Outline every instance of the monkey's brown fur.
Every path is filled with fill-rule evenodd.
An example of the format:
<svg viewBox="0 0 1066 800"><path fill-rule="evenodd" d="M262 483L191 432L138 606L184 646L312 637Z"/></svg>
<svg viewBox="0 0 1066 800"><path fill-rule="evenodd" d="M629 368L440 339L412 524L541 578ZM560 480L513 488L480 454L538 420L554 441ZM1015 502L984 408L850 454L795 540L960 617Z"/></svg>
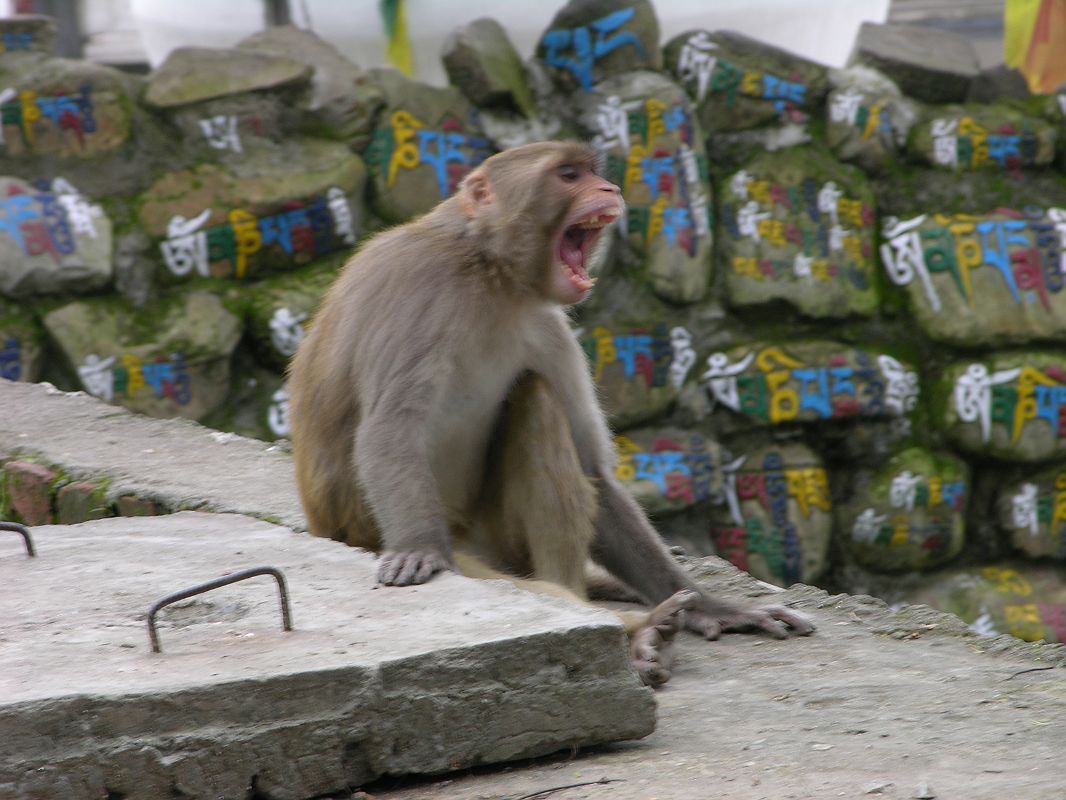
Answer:
<svg viewBox="0 0 1066 800"><path fill-rule="evenodd" d="M328 293L290 367L291 424L298 485L312 533L380 552L379 581L388 585L422 583L438 570L456 568L473 577L510 577L526 587L581 600L586 597L585 566L590 557L657 608L649 615L625 617L632 638L634 662L646 682L656 685L670 676L664 649L684 612L687 626L712 639L723 630L759 628L784 638L788 625L803 635L814 629L803 617L781 607L745 611L702 594L673 560L643 514L614 476L614 452L583 353L570 330L563 306L580 301L591 286L586 273L602 226L624 212L617 188L593 174L594 152L577 144L540 143L497 154L468 176L458 193L421 218L377 236L360 248Z"/></svg>

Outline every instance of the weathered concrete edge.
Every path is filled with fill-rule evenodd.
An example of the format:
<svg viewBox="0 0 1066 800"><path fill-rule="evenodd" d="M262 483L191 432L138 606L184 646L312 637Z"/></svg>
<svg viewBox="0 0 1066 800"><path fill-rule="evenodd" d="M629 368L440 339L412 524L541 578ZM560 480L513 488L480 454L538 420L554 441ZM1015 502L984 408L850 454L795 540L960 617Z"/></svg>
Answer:
<svg viewBox="0 0 1066 800"><path fill-rule="evenodd" d="M331 669L263 680L243 691L218 692L214 686L174 693L131 696L77 696L18 704L0 711L1 738L16 749L0 762L0 798L120 796L130 800L177 796L244 798L251 787L273 798L306 797L358 785L386 774L428 774L550 753L556 750L647 736L655 727L654 694L624 671L618 626L594 624L562 634L549 633L441 651L366 667ZM522 663L528 673L518 682L500 679L499 673L516 674L505 664ZM204 763L217 764L219 743L225 742L225 768L203 775ZM143 736L144 720L166 722L152 737ZM37 730L66 732L62 740L42 739Z"/></svg>

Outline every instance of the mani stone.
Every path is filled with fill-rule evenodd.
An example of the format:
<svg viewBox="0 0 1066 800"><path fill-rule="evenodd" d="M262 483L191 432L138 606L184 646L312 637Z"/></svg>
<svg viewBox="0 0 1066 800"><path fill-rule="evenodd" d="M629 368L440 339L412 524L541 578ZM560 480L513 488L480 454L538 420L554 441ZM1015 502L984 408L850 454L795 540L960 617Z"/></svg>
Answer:
<svg viewBox="0 0 1066 800"><path fill-rule="evenodd" d="M708 501L715 503L724 503L722 475L724 464L732 458L717 442L699 433L675 428L639 428L615 436L614 443L617 456L615 475L649 515L658 516L674 513Z"/></svg>
<svg viewBox="0 0 1066 800"><path fill-rule="evenodd" d="M660 74L647 71L633 71L599 82L590 93L574 94L574 109L580 126L606 156L606 178L622 188L627 209L623 227L628 246L645 265L645 273L655 294L674 303L693 303L703 298L709 287L712 262L712 200L703 137L687 96L679 86Z"/></svg>
<svg viewBox="0 0 1066 800"><path fill-rule="evenodd" d="M801 147L760 155L741 170L725 178L717 187L720 208L719 267L725 274L724 285L727 303L734 308L745 309L785 301L807 317L828 319L873 315L880 304L874 255L874 199L868 182L860 169L839 163L820 148Z"/></svg>
<svg viewBox="0 0 1066 800"><path fill-rule="evenodd" d="M936 380L931 394L938 400L934 413L940 429L957 448L971 455L994 458L1017 463L1035 463L1066 457L1066 352L1058 351L1004 352L949 364Z"/></svg>
<svg viewBox="0 0 1066 800"><path fill-rule="evenodd" d="M837 526L846 549L861 566L876 572L893 572L929 569L947 562L959 554L965 542L965 511L969 488L968 467L964 461L945 453L936 453L920 448L910 448L892 457L883 467L859 477L852 499L836 507Z"/></svg>
<svg viewBox="0 0 1066 800"><path fill-rule="evenodd" d="M1015 562L1004 562L980 568L970 567L938 572L922 579L919 583L906 591L903 599L910 603L922 604L957 615L970 626L971 631L986 637L1009 634L1023 640L1066 643L1066 570L1059 566L1044 566Z"/></svg>
<svg viewBox="0 0 1066 800"><path fill-rule="evenodd" d="M613 75L639 69L659 70L662 62L659 46L659 25L651 0L570 0L555 16L540 40L535 55L547 68L557 86L567 92L577 89L588 91L596 84Z"/></svg>
<svg viewBox="0 0 1066 800"><path fill-rule="evenodd" d="M1056 231L1066 222L1066 211L1032 197L1022 208L1001 208L978 215L929 212L903 218L887 217L882 220L881 261L891 283L904 288L913 320L933 340L958 347L994 347L1060 340L1066 332L1066 278L1059 269L1064 252Z"/></svg>
<svg viewBox="0 0 1066 800"><path fill-rule="evenodd" d="M0 19L0 57L8 58L26 55L49 55L53 53L56 34L56 24L54 19L47 16L27 14L19 14Z"/></svg>
<svg viewBox="0 0 1066 800"><path fill-rule="evenodd" d="M828 477L821 460L814 451L799 443L768 444L734 454L724 476L726 503L715 508L711 514L710 534L719 555L757 578L780 586L817 581L827 567L832 521L832 513Z"/></svg>
<svg viewBox="0 0 1066 800"><path fill-rule="evenodd" d="M378 216L390 223L400 223L430 210L453 193L462 179L492 153L492 145L478 126L476 110L454 86L442 89L408 80L395 69L375 69L371 74L385 93L386 107L379 117L372 142L364 154L370 174L372 205Z"/></svg>
<svg viewBox="0 0 1066 800"><path fill-rule="evenodd" d="M21 305L0 300L0 378L13 381L35 382L39 380L45 357L45 344L42 330L34 315Z"/></svg>
<svg viewBox="0 0 1066 800"><path fill-rule="evenodd" d="M318 139L290 139L277 144L260 140L246 151L243 158L220 164L204 164L162 176L139 199L139 222L156 244L157 261L167 268L162 274L170 281L186 281L201 277L253 277L264 272L290 270L326 254L350 249L361 232L364 210L361 202L367 174L363 162L342 143Z"/></svg>
<svg viewBox="0 0 1066 800"><path fill-rule="evenodd" d="M244 436L267 441L288 438L290 434L288 409L289 403L284 377L276 372L259 365L242 345L234 354L232 373L231 390L227 395L223 404L200 423L215 430L231 432Z"/></svg>
<svg viewBox="0 0 1066 800"><path fill-rule="evenodd" d="M828 95L826 141L836 158L855 163L867 172L883 172L898 161L907 140L908 135L918 116L917 104L903 96L893 82L868 67L855 66L845 70L834 71L831 75L832 89Z"/></svg>
<svg viewBox="0 0 1066 800"><path fill-rule="evenodd" d="M61 178L42 188L36 188L17 178L0 176L0 211L7 222L7 228L0 236L0 294L13 298L44 294L85 293L108 286L112 278L112 224L101 208L79 193L76 188Z"/></svg>
<svg viewBox="0 0 1066 800"><path fill-rule="evenodd" d="M1059 561L1066 561L1066 471L1060 466L1025 476L1024 480L1013 482L1001 487L997 495L996 506L999 527L1008 534L1011 545L1017 551L1032 558L1049 558Z"/></svg>
<svg viewBox="0 0 1066 800"><path fill-rule="evenodd" d="M246 318L246 336L258 362L281 375L303 337L311 317L347 259L349 254L342 252L317 261L313 265L285 274L268 278L249 286L244 298L247 305Z"/></svg>
<svg viewBox="0 0 1066 800"><path fill-rule="evenodd" d="M678 392L695 361L695 354L691 346L691 335L683 328L659 322L637 326L612 324L610 328L590 322L578 332L579 341L588 358L593 380L611 425L616 430L628 428L661 414L676 400Z"/></svg>
<svg viewBox="0 0 1066 800"><path fill-rule="evenodd" d="M821 105L828 89L827 69L823 66L784 50L733 31L690 30L671 39L664 47L664 65L667 72L683 85L697 104L699 116L705 130L710 134L748 129L776 121L805 122L812 110Z"/></svg>
<svg viewBox="0 0 1066 800"><path fill-rule="evenodd" d="M502 26L492 18L481 18L453 31L445 41L442 50L442 60L450 81L478 108L507 108L530 118L535 113L534 99L527 81L521 59Z"/></svg>
<svg viewBox="0 0 1066 800"><path fill-rule="evenodd" d="M706 361L707 368L702 377L711 398L715 424L721 429L739 430L790 423L813 424L832 421L888 419L907 425L908 416L917 406L920 388L917 372L891 355L834 341L801 340L786 343L756 342L713 353Z"/></svg>
<svg viewBox="0 0 1066 800"><path fill-rule="evenodd" d="M173 50L149 79L145 99L149 104L161 108L169 108L215 98L255 91L275 89L307 83L313 72L312 68L301 62L288 58L236 49L219 49L196 47L181 47Z"/></svg>
<svg viewBox="0 0 1066 800"><path fill-rule="evenodd" d="M230 358L241 334L241 320L226 308L216 294L198 290L167 297L134 312L118 298L97 298L71 303L44 315L43 323L71 372L77 375L84 390L101 399L153 417L178 416L200 420L222 403L230 390Z"/></svg>
<svg viewBox="0 0 1066 800"><path fill-rule="evenodd" d="M1054 161L1057 133L1055 126L1046 120L1025 114L1005 105L950 105L927 110L922 120L914 127L907 149L912 158L933 166L957 171L982 169L999 171L1046 166Z"/></svg>
<svg viewBox="0 0 1066 800"><path fill-rule="evenodd" d="M367 72L348 59L330 44L310 31L286 25L268 28L241 41L237 46L239 50L286 58L306 64L313 69L310 86L297 100L296 109L301 117L302 127L310 134L327 136L345 141L356 151L361 151L369 142L374 118L384 103L383 93L370 79Z"/></svg>
<svg viewBox="0 0 1066 800"><path fill-rule="evenodd" d="M860 63L878 69L894 81L905 95L930 103L965 102L972 80L979 75L979 59L972 43L966 36L944 30L897 24L881 24L866 22L861 25L850 60L851 64Z"/></svg>
<svg viewBox="0 0 1066 800"><path fill-rule="evenodd" d="M0 169L35 178L45 175L55 175L54 159L81 161L112 153L130 138L132 110L139 87L138 79L110 67L88 62L55 58L15 59L0 59L0 100L3 136L0 140ZM33 161L34 157L42 157L42 162Z"/></svg>

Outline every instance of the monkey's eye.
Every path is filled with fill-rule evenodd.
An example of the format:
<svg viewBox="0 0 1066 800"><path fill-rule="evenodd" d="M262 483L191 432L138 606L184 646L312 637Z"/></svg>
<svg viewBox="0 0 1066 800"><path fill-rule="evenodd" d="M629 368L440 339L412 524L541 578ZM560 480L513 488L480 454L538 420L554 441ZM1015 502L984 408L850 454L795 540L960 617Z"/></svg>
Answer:
<svg viewBox="0 0 1066 800"><path fill-rule="evenodd" d="M564 182L571 183L576 182L579 177L579 173L576 167L572 165L563 165L558 168L557 173Z"/></svg>

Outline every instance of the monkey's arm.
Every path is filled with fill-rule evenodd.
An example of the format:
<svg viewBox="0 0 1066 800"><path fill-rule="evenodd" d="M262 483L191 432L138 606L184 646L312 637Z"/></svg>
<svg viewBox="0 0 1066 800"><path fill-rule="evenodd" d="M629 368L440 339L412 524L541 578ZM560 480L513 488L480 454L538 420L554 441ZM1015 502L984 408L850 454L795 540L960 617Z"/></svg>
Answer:
<svg viewBox="0 0 1066 800"><path fill-rule="evenodd" d="M597 401L585 357L561 314L550 327L553 358L543 358L537 368L553 392L564 405L583 469L597 481L598 502L591 557L654 604L659 604L681 589L692 589L701 596L695 607L686 611L686 627L712 640L726 630L762 629L778 638L787 637L789 627L802 636L811 633L815 628L806 618L784 607L774 606L749 610L707 595L676 562L642 510L614 475L614 451L605 417Z"/></svg>
<svg viewBox="0 0 1066 800"><path fill-rule="evenodd" d="M381 403L379 411L360 422L356 435L355 450L356 468L361 486L379 524L383 546L378 569L377 582L387 585L407 585L425 583L435 572L453 569L450 538L446 515L435 484L425 446L421 418L415 414L403 414L400 419L390 403Z"/></svg>

